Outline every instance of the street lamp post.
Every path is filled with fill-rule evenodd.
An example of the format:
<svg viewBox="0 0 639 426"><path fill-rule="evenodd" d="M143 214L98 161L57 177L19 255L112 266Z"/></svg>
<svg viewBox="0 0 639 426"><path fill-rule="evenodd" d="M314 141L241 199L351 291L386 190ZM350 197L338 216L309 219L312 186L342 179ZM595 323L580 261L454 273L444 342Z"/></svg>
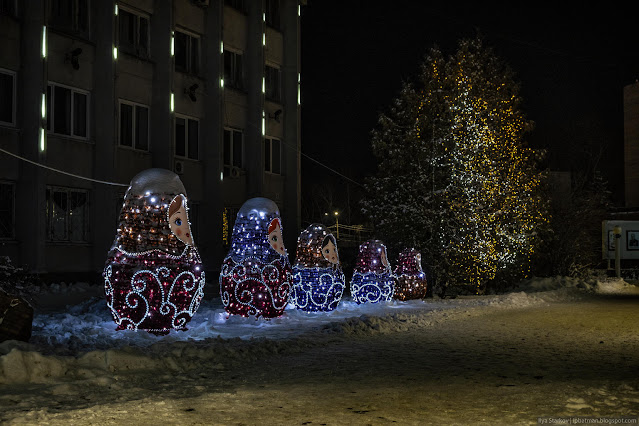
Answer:
<svg viewBox="0 0 639 426"><path fill-rule="evenodd" d="M336 210L334 213L336 220L336 238L339 239L339 223L338 218L339 214Z"/></svg>
<svg viewBox="0 0 639 426"><path fill-rule="evenodd" d="M616 277L619 278L621 277L620 270L620 253L621 249L620 246L621 239L620 241L621 235L621 227L619 226L615 226L613 230L614 235L615 239L615 265Z"/></svg>

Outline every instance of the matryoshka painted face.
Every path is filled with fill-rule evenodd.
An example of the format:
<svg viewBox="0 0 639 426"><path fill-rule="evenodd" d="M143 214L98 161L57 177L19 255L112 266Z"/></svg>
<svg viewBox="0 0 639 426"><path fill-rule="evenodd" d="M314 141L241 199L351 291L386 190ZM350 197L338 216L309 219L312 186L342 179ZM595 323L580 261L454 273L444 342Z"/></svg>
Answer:
<svg viewBox="0 0 639 426"><path fill-rule="evenodd" d="M339 260L336 248L331 238L327 237L324 242L322 249L322 254L324 258L333 264L338 264Z"/></svg>
<svg viewBox="0 0 639 426"><path fill-rule="evenodd" d="M279 253L286 256L286 253L282 236L281 228L279 218L274 218L268 228L268 240L271 246Z"/></svg>
<svg viewBox="0 0 639 426"><path fill-rule="evenodd" d="M183 242L188 245L193 245L193 241L190 228L186 209L182 195L178 195L172 202L169 208L169 227L173 234L174 234Z"/></svg>
<svg viewBox="0 0 639 426"><path fill-rule="evenodd" d="M382 248L381 251L381 261L384 266L387 267L389 266L388 259L387 260L386 250Z"/></svg>

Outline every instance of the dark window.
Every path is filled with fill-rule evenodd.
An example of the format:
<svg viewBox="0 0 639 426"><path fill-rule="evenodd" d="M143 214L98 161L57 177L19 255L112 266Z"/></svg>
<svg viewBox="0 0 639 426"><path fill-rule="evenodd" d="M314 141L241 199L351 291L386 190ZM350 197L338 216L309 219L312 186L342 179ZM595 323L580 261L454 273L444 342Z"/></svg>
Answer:
<svg viewBox="0 0 639 426"><path fill-rule="evenodd" d="M199 157L199 121L191 118L175 116L175 156L186 157L197 160Z"/></svg>
<svg viewBox="0 0 639 426"><path fill-rule="evenodd" d="M119 9L118 15L119 25L119 47L122 51L142 57L148 57L149 39L149 18L134 13L127 10Z"/></svg>
<svg viewBox="0 0 639 426"><path fill-rule="evenodd" d="M47 98L46 102L47 108L47 130L52 131L57 134L88 138L88 93L61 86L50 84L47 88Z"/></svg>
<svg viewBox="0 0 639 426"><path fill-rule="evenodd" d="M175 69L182 72L194 74L198 74L199 70L199 38L179 31L175 31L174 40Z"/></svg>
<svg viewBox="0 0 639 426"><path fill-rule="evenodd" d="M280 73L279 69L267 65L265 68L265 97L271 100L276 101L281 101L281 92Z"/></svg>
<svg viewBox="0 0 639 426"><path fill-rule="evenodd" d="M46 197L47 213L47 240L52 241L85 242L88 240L88 191L63 188L47 187Z"/></svg>
<svg viewBox="0 0 639 426"><path fill-rule="evenodd" d="M236 89L243 89L244 86L243 81L243 58L242 54L226 50L224 52L224 85Z"/></svg>
<svg viewBox="0 0 639 426"><path fill-rule="evenodd" d="M7 183L0 183L0 239L10 239L14 237L14 216L15 194L15 188L13 184Z"/></svg>
<svg viewBox="0 0 639 426"><path fill-rule="evenodd" d="M15 102L15 98L14 94L15 90L15 75L2 70L0 70L0 122L10 124L14 124Z"/></svg>
<svg viewBox="0 0 639 426"><path fill-rule="evenodd" d="M89 25L89 13L88 0L50 0L49 24L54 27L59 29L88 35Z"/></svg>
<svg viewBox="0 0 639 426"><path fill-rule="evenodd" d="M230 129L224 129L224 151L223 155L224 159L224 172L226 177L230 172L231 168L235 167L242 168L243 166L243 134L240 130Z"/></svg>
<svg viewBox="0 0 639 426"><path fill-rule="evenodd" d="M16 0L0 0L0 14L5 14L10 16L17 17L17 9Z"/></svg>
<svg viewBox="0 0 639 426"><path fill-rule="evenodd" d="M265 138L264 149L265 158L264 156L265 171L275 174L281 174L281 163L280 144L280 140L272 138Z"/></svg>
<svg viewBox="0 0 639 426"><path fill-rule="evenodd" d="M133 147L140 150L148 150L149 142L149 110L146 106L120 101L120 145L124 146Z"/></svg>
<svg viewBox="0 0 639 426"><path fill-rule="evenodd" d="M247 13L246 5L244 0L225 0L225 5L227 5L243 13Z"/></svg>
<svg viewBox="0 0 639 426"><path fill-rule="evenodd" d="M277 29L281 28L280 27L280 5L279 0L265 0L265 14L266 24Z"/></svg>

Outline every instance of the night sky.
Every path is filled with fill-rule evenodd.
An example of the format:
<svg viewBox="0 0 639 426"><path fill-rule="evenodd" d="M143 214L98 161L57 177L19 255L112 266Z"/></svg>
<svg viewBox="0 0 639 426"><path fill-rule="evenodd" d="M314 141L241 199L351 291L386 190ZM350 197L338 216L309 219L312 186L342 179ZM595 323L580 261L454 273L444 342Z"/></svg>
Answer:
<svg viewBox="0 0 639 426"><path fill-rule="evenodd" d="M587 167L598 159L597 166L608 180L617 205L623 203L623 87L639 78L639 38L634 30L636 24L630 10L603 12L598 8L591 10L513 6L488 10L480 5L464 6L457 2L396 1L392 2L310 0L302 10L302 152L360 183L375 170L375 161L370 150L370 131L375 127L379 112L386 110L399 91L403 81L415 75L425 54L436 44L446 56L455 52L459 40L480 34L488 46L515 71L515 77L520 84L524 113L537 124L534 131L526 140L532 147L548 149L547 166L552 170L568 170ZM314 181L343 186L344 180L302 156L303 191L307 192Z"/></svg>

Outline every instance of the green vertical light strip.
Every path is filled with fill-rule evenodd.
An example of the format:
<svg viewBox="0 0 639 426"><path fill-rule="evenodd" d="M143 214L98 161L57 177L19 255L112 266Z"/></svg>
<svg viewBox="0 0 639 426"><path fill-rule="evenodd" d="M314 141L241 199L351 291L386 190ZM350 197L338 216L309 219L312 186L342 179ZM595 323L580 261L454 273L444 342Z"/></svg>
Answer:
<svg viewBox="0 0 639 426"><path fill-rule="evenodd" d="M45 26L43 26L42 35L42 58L46 58L47 54L47 27Z"/></svg>

